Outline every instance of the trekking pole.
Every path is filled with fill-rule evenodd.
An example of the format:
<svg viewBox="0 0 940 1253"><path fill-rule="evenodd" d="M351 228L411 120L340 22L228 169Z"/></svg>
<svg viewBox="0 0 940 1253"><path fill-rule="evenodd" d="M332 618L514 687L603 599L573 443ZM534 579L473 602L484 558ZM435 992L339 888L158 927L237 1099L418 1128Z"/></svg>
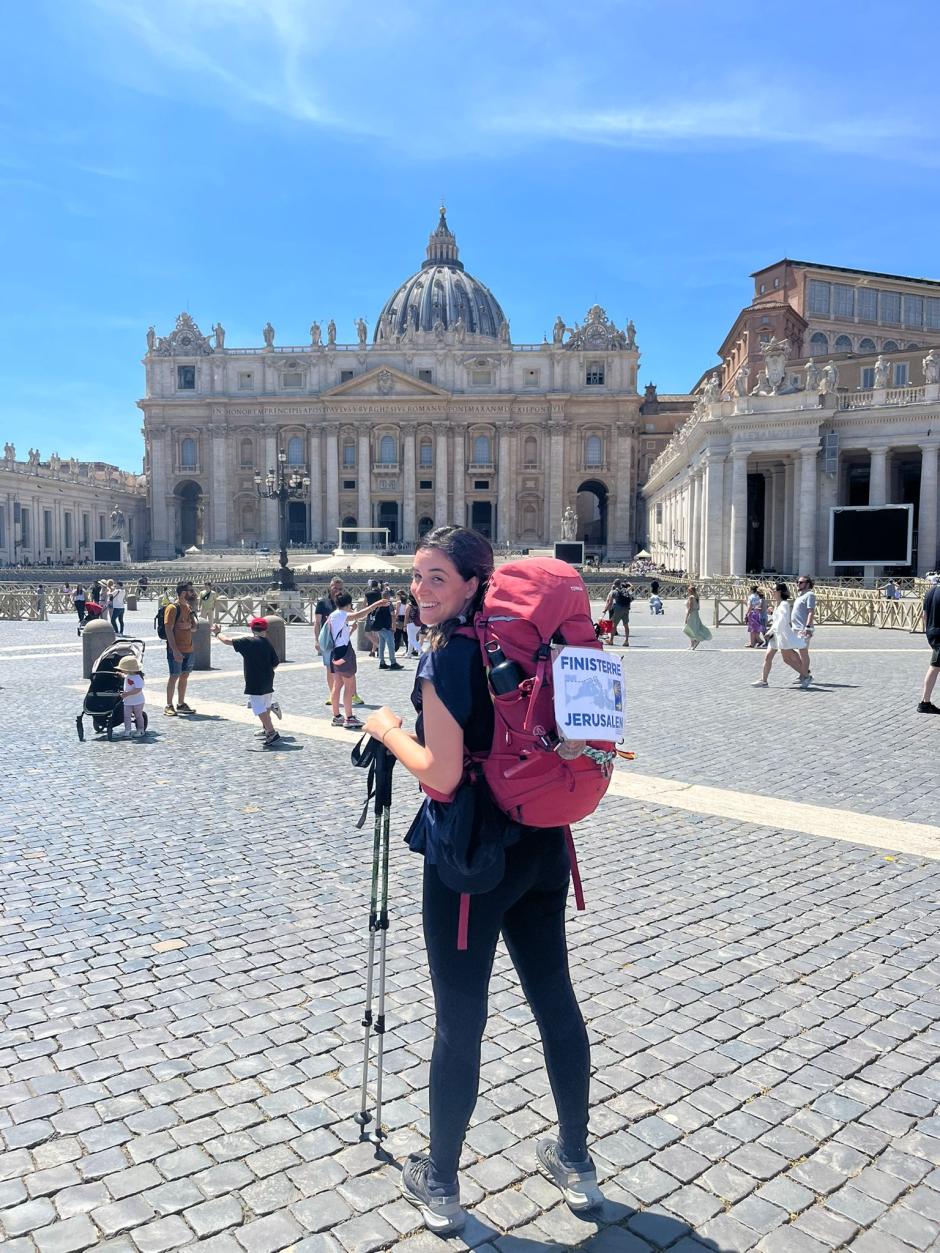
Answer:
<svg viewBox="0 0 940 1253"><path fill-rule="evenodd" d="M362 1021L364 1030L360 1109L355 1119L361 1130L361 1139L380 1145L385 1133L381 1124L385 1022L385 1000L388 915L389 834L392 767L395 760L377 739L365 738L352 750L352 761L355 766L368 769L368 794L357 828L364 826L370 800L374 800L375 816L369 914L369 939L367 961L365 1003ZM365 1130L374 1119L369 1110L369 1067L371 1056L371 1039L374 1031L376 1039L375 1124L370 1133ZM378 975L377 1014L373 1016L377 935L378 939Z"/></svg>

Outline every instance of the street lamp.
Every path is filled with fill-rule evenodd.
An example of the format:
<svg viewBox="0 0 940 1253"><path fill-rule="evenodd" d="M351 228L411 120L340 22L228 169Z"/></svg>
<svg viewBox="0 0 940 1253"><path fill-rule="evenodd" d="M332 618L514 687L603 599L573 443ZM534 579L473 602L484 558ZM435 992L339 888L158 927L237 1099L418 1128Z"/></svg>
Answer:
<svg viewBox="0 0 940 1253"><path fill-rule="evenodd" d="M287 469L287 453L283 449L278 451L276 470L269 468L263 479L260 471L255 471L254 480L258 497L278 500L279 541L279 566L275 573L275 582L281 591L295 590L294 576L288 565L287 545L288 541L288 501L293 500L305 500L309 494L310 477L294 469Z"/></svg>

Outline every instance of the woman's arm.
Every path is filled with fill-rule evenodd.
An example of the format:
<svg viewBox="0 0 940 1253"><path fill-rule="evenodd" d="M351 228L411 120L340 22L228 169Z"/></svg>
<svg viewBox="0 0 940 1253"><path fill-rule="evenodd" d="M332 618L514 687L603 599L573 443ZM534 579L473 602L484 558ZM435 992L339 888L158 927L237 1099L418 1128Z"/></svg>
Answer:
<svg viewBox="0 0 940 1253"><path fill-rule="evenodd" d="M441 701L430 680L422 680L422 704L425 745L420 745L412 734L402 729L400 717L385 706L370 716L365 723L366 732L383 742L385 746L419 782L442 794L450 794L456 790L464 774L464 741L463 730Z"/></svg>
<svg viewBox="0 0 940 1253"><path fill-rule="evenodd" d="M377 608L385 607L390 603L386 600L381 600L367 606L359 610L351 610L347 611L347 622L357 623L361 619L367 616Z"/></svg>

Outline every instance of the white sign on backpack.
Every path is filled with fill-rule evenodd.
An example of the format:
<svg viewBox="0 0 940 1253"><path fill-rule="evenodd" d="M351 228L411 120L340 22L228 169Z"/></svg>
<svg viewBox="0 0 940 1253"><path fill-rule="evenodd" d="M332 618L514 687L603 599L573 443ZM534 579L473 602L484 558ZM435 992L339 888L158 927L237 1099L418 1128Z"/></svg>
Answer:
<svg viewBox="0 0 940 1253"><path fill-rule="evenodd" d="M586 647L564 646L554 658L552 671L556 723L559 731L566 739L618 741L622 736L625 724L625 688L621 657Z"/></svg>

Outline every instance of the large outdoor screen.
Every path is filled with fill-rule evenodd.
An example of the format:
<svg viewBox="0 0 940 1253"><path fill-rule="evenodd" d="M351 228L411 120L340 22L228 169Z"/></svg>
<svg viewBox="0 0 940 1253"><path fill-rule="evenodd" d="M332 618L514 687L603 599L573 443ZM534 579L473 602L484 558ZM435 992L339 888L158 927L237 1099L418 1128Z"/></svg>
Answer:
<svg viewBox="0 0 940 1253"><path fill-rule="evenodd" d="M913 505L886 505L870 507L836 507L831 510L830 531L830 565L910 565L912 553Z"/></svg>
<svg viewBox="0 0 940 1253"><path fill-rule="evenodd" d="M96 540L94 543L94 560L97 562L121 562L121 540Z"/></svg>
<svg viewBox="0 0 940 1253"><path fill-rule="evenodd" d="M557 541L554 545L554 557L576 567L584 565L584 543L580 541Z"/></svg>

